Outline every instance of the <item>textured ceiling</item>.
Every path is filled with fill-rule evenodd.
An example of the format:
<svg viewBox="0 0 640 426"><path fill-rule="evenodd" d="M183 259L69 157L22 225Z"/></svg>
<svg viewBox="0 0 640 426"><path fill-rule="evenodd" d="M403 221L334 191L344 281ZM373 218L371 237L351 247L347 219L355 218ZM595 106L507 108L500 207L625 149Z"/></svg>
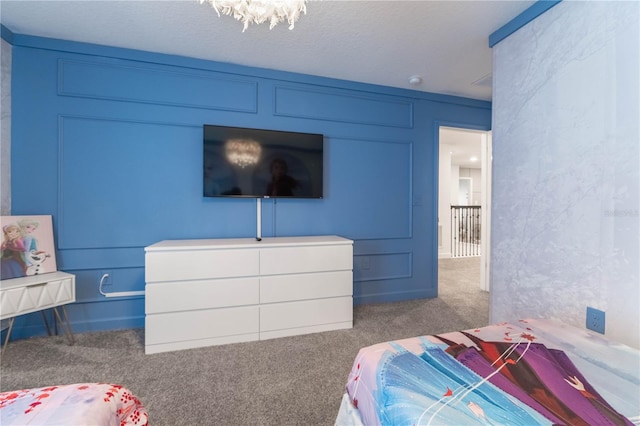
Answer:
<svg viewBox="0 0 640 426"><path fill-rule="evenodd" d="M309 1L307 11L290 31L286 23L269 30L268 25L251 26L243 33L241 23L228 16L219 17L211 7L196 0L176 0L152 1L140 0L118 1L81 0L69 1L22 1L0 0L0 22L14 33L39 36L149 51L381 85L487 100L491 99L492 54L488 44L488 36L532 5L535 1L334 1ZM423 83L411 86L407 80L413 75L422 75Z"/></svg>

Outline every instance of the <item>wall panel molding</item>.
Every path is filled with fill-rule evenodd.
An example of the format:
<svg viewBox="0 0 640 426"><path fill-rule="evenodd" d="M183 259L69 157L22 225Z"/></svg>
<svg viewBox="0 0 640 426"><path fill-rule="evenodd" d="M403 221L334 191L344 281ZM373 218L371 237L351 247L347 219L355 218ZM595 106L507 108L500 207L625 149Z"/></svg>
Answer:
<svg viewBox="0 0 640 426"><path fill-rule="evenodd" d="M88 248L62 249L58 248L57 253L57 261L65 271L73 270L78 272L119 268L144 268L144 246L140 246L118 248L102 248L96 249Z"/></svg>
<svg viewBox="0 0 640 426"><path fill-rule="evenodd" d="M189 211L189 204L201 203L202 169L194 166L201 163L202 126L176 123L65 115L60 115L58 145L58 249L93 249L143 247L156 241L156 230L170 227L169 223L163 224L154 204L163 200L169 203L168 193L173 201L166 208ZM174 167L164 167L170 163Z"/></svg>
<svg viewBox="0 0 640 426"><path fill-rule="evenodd" d="M363 124L404 128L413 128L413 102L395 97L375 96L353 91L329 89L314 89L310 87L299 87L276 85L274 89L274 115L290 117Z"/></svg>
<svg viewBox="0 0 640 426"><path fill-rule="evenodd" d="M372 292L365 293L358 295L354 295L354 305L359 305L379 303L385 303L410 300L415 299L421 299L437 297L437 292L432 289L420 289L418 290L402 290L394 291Z"/></svg>
<svg viewBox="0 0 640 426"><path fill-rule="evenodd" d="M220 73L201 71L170 71L130 65L121 65L64 59L59 59L58 64L58 95L65 96L142 103L193 108L198 108L253 113L257 113L257 83L247 78L234 78ZM164 90L157 90L160 86Z"/></svg>
<svg viewBox="0 0 640 426"><path fill-rule="evenodd" d="M360 254L354 255L354 282L359 282L385 280L391 280L411 278L413 275L413 269L412 265L413 259L413 253L408 251L400 251L398 252L378 253Z"/></svg>
<svg viewBox="0 0 640 426"><path fill-rule="evenodd" d="M345 139L331 138L329 149L332 159L328 172L329 184L327 188L329 198L333 201L330 206L332 216L342 219L334 224L332 232L337 232L358 240L410 239L413 234L413 155L414 145L411 141L401 140ZM359 190L356 191L340 191L346 182ZM385 227L380 227L379 223L385 223ZM352 173L357 167L358 173ZM343 229L343 224L349 224Z"/></svg>

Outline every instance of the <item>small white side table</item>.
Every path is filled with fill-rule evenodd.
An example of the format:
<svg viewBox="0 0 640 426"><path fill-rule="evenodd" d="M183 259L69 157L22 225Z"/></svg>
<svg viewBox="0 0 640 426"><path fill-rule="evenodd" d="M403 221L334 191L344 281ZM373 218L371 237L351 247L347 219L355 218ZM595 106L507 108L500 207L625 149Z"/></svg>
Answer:
<svg viewBox="0 0 640 426"><path fill-rule="evenodd" d="M59 322L63 333L67 335L70 346L75 343L68 316L64 305L75 302L75 275L59 271L50 273L3 280L0 280L0 320L9 319L9 324L2 350L4 352L10 337L15 318L20 315L52 308L55 316L55 321ZM52 335L46 318L42 312L48 334ZM58 311L57 307L61 307L62 317Z"/></svg>

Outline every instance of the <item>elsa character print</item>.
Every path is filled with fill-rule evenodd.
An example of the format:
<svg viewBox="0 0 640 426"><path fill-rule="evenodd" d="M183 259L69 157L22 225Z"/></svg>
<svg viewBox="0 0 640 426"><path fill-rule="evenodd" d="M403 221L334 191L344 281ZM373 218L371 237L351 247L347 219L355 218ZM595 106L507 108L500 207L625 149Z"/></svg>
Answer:
<svg viewBox="0 0 640 426"><path fill-rule="evenodd" d="M37 244L37 239L33 236L33 232L38 228L39 222L35 220L31 219L23 219L18 222L18 224L22 233L26 256L25 257L25 262L28 268L31 264L30 257L28 254L32 252L38 253Z"/></svg>
<svg viewBox="0 0 640 426"><path fill-rule="evenodd" d="M46 259L50 257L50 254L43 250L38 250L38 240L33 236L33 232L38 228L39 222L33 219L23 219L18 222L22 233L25 249L25 253L26 275L36 275L43 272L42 264Z"/></svg>
<svg viewBox="0 0 640 426"><path fill-rule="evenodd" d="M1 246L0 265L0 275L2 279L7 279L25 276L27 268L25 260L25 246L23 241L21 228L15 224L11 224L3 226L3 241Z"/></svg>

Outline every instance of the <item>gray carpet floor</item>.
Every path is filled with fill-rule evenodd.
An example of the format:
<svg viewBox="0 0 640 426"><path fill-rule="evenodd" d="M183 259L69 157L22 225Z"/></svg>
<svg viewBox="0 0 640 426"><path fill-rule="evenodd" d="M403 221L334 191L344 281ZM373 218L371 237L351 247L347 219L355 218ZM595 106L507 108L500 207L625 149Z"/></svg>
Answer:
<svg viewBox="0 0 640 426"><path fill-rule="evenodd" d="M354 329L148 355L144 355L144 329L76 334L76 344L70 347L62 336L29 338L10 342L0 362L0 387L2 391L61 384L88 382L104 382L121 384L135 393L149 411L151 425L333 425L349 372L359 348L384 341L472 328L488 324L489 294L479 289L479 257L439 260L439 298L359 306L354 307Z"/></svg>

